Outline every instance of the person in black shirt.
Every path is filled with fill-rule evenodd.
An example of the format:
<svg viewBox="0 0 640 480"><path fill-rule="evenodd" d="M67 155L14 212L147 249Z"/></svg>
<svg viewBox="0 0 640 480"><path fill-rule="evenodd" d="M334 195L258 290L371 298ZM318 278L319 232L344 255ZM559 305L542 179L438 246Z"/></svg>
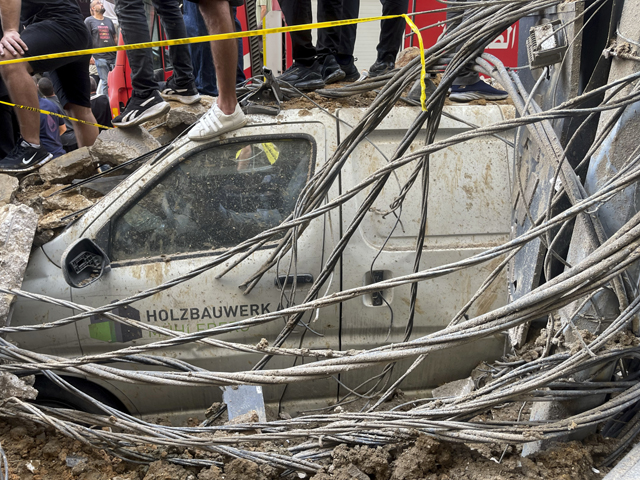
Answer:
<svg viewBox="0 0 640 480"><path fill-rule="evenodd" d="M116 30L112 21L108 18L104 17L105 8L102 0L93 0L91 3L91 16L85 19L85 23L91 34L94 48L116 46ZM99 78L102 82L100 94L104 95L108 95L108 73L112 70L116 60L116 52L93 54L91 62L95 64L98 71Z"/></svg>
<svg viewBox="0 0 640 480"><path fill-rule="evenodd" d="M95 80L90 77L91 91L91 108L98 124L108 127L112 127L112 117L110 111L110 104L107 95L96 94L97 86ZM102 132L104 129L100 129Z"/></svg>
<svg viewBox="0 0 640 480"><path fill-rule="evenodd" d="M91 39L78 6L73 0L0 0L0 17L2 25L0 44L0 60L6 60L81 49L91 48ZM71 117L94 123L95 119L90 108L88 65L90 56L75 56L64 58L0 65L0 73L6 85L13 103L38 109L37 87L30 77L32 73L49 71L59 100ZM51 155L40 145L39 112L25 109L16 109L22 138L8 156L0 162L0 172L19 173L34 170L51 159ZM79 147L93 145L98 133L97 127L75 122L74 129Z"/></svg>

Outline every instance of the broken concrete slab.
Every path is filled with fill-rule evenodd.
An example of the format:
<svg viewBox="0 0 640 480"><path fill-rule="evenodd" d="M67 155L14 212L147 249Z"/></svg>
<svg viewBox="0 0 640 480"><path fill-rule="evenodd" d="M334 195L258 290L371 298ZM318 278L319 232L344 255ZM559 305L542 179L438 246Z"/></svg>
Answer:
<svg viewBox="0 0 640 480"><path fill-rule="evenodd" d="M34 236L38 222L38 216L32 209L24 205L14 205L10 204L0 207L0 287L9 289L21 287L24 274L29 258ZM14 299L13 295L0 294L0 326L6 326L10 321L10 306Z"/></svg>
<svg viewBox="0 0 640 480"><path fill-rule="evenodd" d="M23 399L32 400L36 399L38 392L37 390L18 377L8 372L2 372L0 375L0 399L6 399L12 397Z"/></svg>
<svg viewBox="0 0 640 480"><path fill-rule="evenodd" d="M96 173L96 162L88 147L83 147L56 158L55 158L40 168L39 173L42 180L51 183L68 183L75 178L84 179Z"/></svg>
<svg viewBox="0 0 640 480"><path fill-rule="evenodd" d="M72 210L56 210L43 215L40 219L38 223L38 231L42 231L51 230L65 226L71 221L71 218L67 219L64 218L74 213Z"/></svg>
<svg viewBox="0 0 640 480"><path fill-rule="evenodd" d="M63 210L78 211L92 206L94 203L82 195L74 192L66 192L43 199L43 207L48 210Z"/></svg>
<svg viewBox="0 0 640 480"><path fill-rule="evenodd" d="M90 149L91 155L101 164L107 164L115 166L138 157L150 151L160 147L160 143L145 129L138 127L132 127L130 128L117 128L101 132L93 146Z"/></svg>
<svg viewBox="0 0 640 480"><path fill-rule="evenodd" d="M454 381L445 384L432 390L432 394L433 398L456 397L462 397L472 392L475 388L475 383L470 377L463 379Z"/></svg>
<svg viewBox="0 0 640 480"><path fill-rule="evenodd" d="M0 207L9 204L14 200L15 194L19 187L19 183L18 179L12 176L4 174L0 174Z"/></svg>
<svg viewBox="0 0 640 480"><path fill-rule="evenodd" d="M170 102L171 108L166 118L166 125L168 128L172 128L182 125L188 126L193 124L210 108L214 101L213 97L203 96L198 104L187 105L177 102Z"/></svg>

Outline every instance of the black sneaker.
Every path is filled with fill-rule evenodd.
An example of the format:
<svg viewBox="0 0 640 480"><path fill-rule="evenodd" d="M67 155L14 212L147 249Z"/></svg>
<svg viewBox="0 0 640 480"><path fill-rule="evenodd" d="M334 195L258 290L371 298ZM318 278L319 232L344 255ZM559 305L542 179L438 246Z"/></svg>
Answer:
<svg viewBox="0 0 640 480"><path fill-rule="evenodd" d="M199 102L201 97L195 86L195 82L191 81L189 85L185 87L178 87L175 82L173 75L166 81L165 87L160 91L161 95L164 99L178 101L184 104L190 105Z"/></svg>
<svg viewBox="0 0 640 480"><path fill-rule="evenodd" d="M112 120L112 125L115 127L125 128L135 126L163 115L170 110L170 105L164 101L157 90L154 90L152 94L145 98L135 95L130 98L124 111L122 112Z"/></svg>
<svg viewBox="0 0 640 480"><path fill-rule="evenodd" d="M320 72L321 68L317 59L311 67L305 66L296 62L279 77L277 78L278 82L283 84L283 86L291 86L301 90L313 90L324 87L325 83Z"/></svg>
<svg viewBox="0 0 640 480"><path fill-rule="evenodd" d="M388 73L395 69L395 62L393 56L385 56L382 60L378 59L369 69L369 77L375 77L380 76Z"/></svg>
<svg viewBox="0 0 640 480"><path fill-rule="evenodd" d="M474 100L502 100L508 98L508 93L504 91L495 88L480 79L478 82L470 85L452 85L451 92L449 96L450 100L461 102L468 102Z"/></svg>
<svg viewBox="0 0 640 480"><path fill-rule="evenodd" d="M342 80L345 76L345 72L341 68L333 55L329 54L324 57L322 64L321 71L322 78L325 84L330 84Z"/></svg>
<svg viewBox="0 0 640 480"><path fill-rule="evenodd" d="M35 148L21 138L13 149L4 159L0 161L0 173L23 173L31 171L43 165L54 157L41 145L37 148Z"/></svg>

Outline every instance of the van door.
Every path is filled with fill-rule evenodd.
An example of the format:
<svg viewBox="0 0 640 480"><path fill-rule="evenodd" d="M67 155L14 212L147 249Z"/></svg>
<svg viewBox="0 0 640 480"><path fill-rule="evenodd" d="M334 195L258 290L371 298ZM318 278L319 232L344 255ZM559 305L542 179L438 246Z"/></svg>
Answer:
<svg viewBox="0 0 640 480"><path fill-rule="evenodd" d="M242 241L279 224L292 212L299 194L313 171L325 161L327 137L335 138L335 131L328 135L323 123L311 121L246 127L221 141L202 143L189 142L172 155L173 163L148 181L140 181L124 193L128 198L117 207L107 209L82 236L101 241L111 260L111 271L87 288L72 290L73 301L92 306L100 306L161 284L208 263ZM278 266L271 268L248 294L238 286L260 268L270 255L277 239L264 245L220 279L215 278L229 263L211 269L192 279L117 311L121 315L183 333L197 332L275 310L286 303L276 280L285 281L290 255L286 255ZM134 385L117 382L118 388L148 413L176 410L201 410L220 397L219 388L165 388ZM78 331L84 354L92 354L159 340L163 337L141 329L124 327L103 317L80 321ZM320 269L324 249L334 244L325 219L319 218L311 223L299 240L297 252L297 303L301 302ZM210 370L225 371L250 370L261 356L214 348L194 343L179 348L157 351L152 354L173 357ZM257 344L265 337L271 343L285 323L280 321L215 337L234 342ZM321 321L314 325L314 330L322 332L337 324L337 307L322 309ZM304 386L304 396L326 396L322 382ZM327 339L307 332L305 346L328 347ZM265 401L279 399L283 387L265 388ZM276 357L268 367L290 367L294 359ZM299 346L302 327L286 345ZM289 399L298 394L288 391Z"/></svg>
<svg viewBox="0 0 640 480"><path fill-rule="evenodd" d="M426 238L420 266L421 270L461 260L509 240L511 157L508 145L494 137L484 137L445 149L431 156ZM416 239L420 225L422 191L418 181L404 202L399 222L388 210L414 168L413 163L398 170L391 177L345 251L343 271L344 288L352 288L411 273L414 264ZM406 285L373 295L367 295L344 303L341 321L342 349L358 349L367 344L383 344L402 341L410 309L410 285ZM419 284L415 319L410 339L414 339L444 328L471 297L489 274L499 264L498 260ZM503 339L492 337L459 349L433 353L403 382L402 389L432 388L448 381L464 377L483 359L493 359L503 354ZM392 156L399 142L418 113L417 108L394 108L369 138L388 158ZM363 142L348 161L342 175L345 192L370 175L388 162L371 144ZM514 110L509 106L455 106L444 110L471 124L482 126L501 121ZM481 297L468 314L475 315L505 304L507 298L506 277L495 281L489 291ZM468 125L443 116L435 142L470 129ZM353 389L383 370L378 368L341 375L347 386ZM344 230L352 219L356 208L369 191L365 191L344 207ZM339 117L351 125L356 125L362 113L357 109L339 110ZM377 384L378 390L389 379L375 379L360 390L365 391ZM408 153L424 145L426 133L418 136ZM396 372L404 372L412 360L401 362ZM341 123L341 136L350 129Z"/></svg>

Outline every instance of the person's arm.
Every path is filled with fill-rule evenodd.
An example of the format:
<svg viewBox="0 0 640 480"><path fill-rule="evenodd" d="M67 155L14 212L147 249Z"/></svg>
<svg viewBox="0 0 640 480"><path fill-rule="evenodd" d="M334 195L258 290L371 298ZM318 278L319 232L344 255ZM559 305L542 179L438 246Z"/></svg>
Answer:
<svg viewBox="0 0 640 480"><path fill-rule="evenodd" d="M4 35L0 41L0 56L5 56L6 52L15 57L23 55L28 49L26 45L22 40L19 33L20 22L21 0L0 0L0 17L2 24Z"/></svg>
<svg viewBox="0 0 640 480"><path fill-rule="evenodd" d="M64 123L61 125L59 125L59 133L61 137L62 135L62 134L66 132L67 128L65 124Z"/></svg>

